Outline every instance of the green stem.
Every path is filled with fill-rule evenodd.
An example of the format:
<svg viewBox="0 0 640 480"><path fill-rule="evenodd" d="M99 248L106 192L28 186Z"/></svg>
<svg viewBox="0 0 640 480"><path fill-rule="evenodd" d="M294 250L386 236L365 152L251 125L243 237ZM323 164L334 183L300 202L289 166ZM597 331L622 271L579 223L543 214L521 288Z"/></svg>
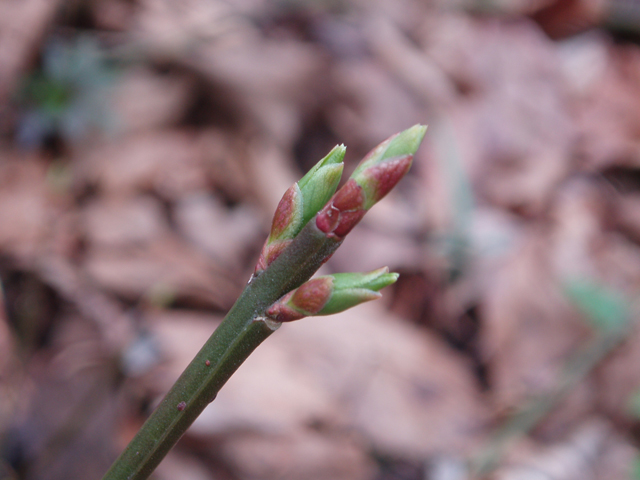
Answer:
<svg viewBox="0 0 640 480"><path fill-rule="evenodd" d="M280 325L264 318L265 310L283 295L307 281L338 247L341 242L330 238L316 228L314 221L310 221L285 250L266 270L251 280L225 318L185 370L150 417L103 478L103 480L142 480L148 478L167 453L204 409L215 397L222 386L256 347L270 335Z"/></svg>

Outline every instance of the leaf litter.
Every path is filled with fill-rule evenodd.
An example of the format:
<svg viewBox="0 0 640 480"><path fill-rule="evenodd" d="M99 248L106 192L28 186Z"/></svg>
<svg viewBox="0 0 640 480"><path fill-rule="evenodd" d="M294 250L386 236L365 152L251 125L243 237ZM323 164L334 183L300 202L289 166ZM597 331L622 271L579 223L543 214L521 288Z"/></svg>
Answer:
<svg viewBox="0 0 640 480"><path fill-rule="evenodd" d="M347 144L346 171L379 140L416 122L431 124L408 178L365 220L323 269L328 273L369 269L385 264L405 275L382 299L337 316L286 324L247 361L161 466L157 478L446 480L470 477L470 467L482 465L488 479L628 479L638 465L639 334L636 320L640 265L639 96L640 51L632 35L619 36L615 16L593 2L498 2L342 1L336 2L174 1L28 2L2 5L0 60L0 275L3 291L0 333L2 471L10 478L95 478L101 474L218 323L248 278L269 228L267 221L282 194L315 160L303 155ZM92 104L60 103L70 118L110 117L71 138L53 130L28 149L18 136L27 106L17 93L33 72L41 71L50 42L88 37L116 67L106 114Z"/></svg>

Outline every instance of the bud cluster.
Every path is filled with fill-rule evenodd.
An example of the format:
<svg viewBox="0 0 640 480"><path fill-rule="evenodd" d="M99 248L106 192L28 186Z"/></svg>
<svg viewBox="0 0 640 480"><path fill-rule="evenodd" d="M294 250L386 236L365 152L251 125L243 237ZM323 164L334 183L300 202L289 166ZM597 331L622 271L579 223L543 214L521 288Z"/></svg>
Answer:
<svg viewBox="0 0 640 480"><path fill-rule="evenodd" d="M426 132L426 126L417 125L391 137L367 154L344 185L336 192L342 171L345 147L341 145L336 147L299 181L286 192L279 204L273 219L271 231L260 255L255 273L259 274L281 255L287 255L287 248L306 224L313 219L316 234L329 241L340 243L371 207L386 195L410 169L414 155ZM381 288L395 282L398 276L385 267L368 273L348 273L323 276L310 280L285 295L267 309L267 316L278 322L286 322L313 315L326 315L339 312L363 302L379 298Z"/></svg>

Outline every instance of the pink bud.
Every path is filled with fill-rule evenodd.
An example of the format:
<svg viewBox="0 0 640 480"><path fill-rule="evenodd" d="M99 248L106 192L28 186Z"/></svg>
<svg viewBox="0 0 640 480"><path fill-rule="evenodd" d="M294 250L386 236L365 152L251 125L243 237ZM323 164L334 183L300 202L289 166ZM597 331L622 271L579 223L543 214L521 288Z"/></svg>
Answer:
<svg viewBox="0 0 640 480"><path fill-rule="evenodd" d="M318 214L316 218L316 226L323 232L331 236L342 238L359 222L366 212L363 207L364 203L364 198L362 188L355 180L350 179L334 196Z"/></svg>
<svg viewBox="0 0 640 480"><path fill-rule="evenodd" d="M266 313L272 319L279 322L288 322L300 319L305 317L306 315L288 306L285 300L289 297L285 296L282 301L277 302L268 309Z"/></svg>
<svg viewBox="0 0 640 480"><path fill-rule="evenodd" d="M290 304L294 307L308 314L314 314L321 310L324 305L328 300L331 294L332 288L332 281L330 277L322 277L310 280L296 290L290 300Z"/></svg>
<svg viewBox="0 0 640 480"><path fill-rule="evenodd" d="M300 202L299 195L299 189L295 183L284 194L277 207L273 218L270 236L270 239L278 239L293 224L297 213L298 206Z"/></svg>
<svg viewBox="0 0 640 480"><path fill-rule="evenodd" d="M349 179L341 189L339 189L333 197L331 201L335 208L341 211L348 211L362 208L364 201L362 189L353 179Z"/></svg>
<svg viewBox="0 0 640 480"><path fill-rule="evenodd" d="M315 314L321 310L331 297L333 282L332 277L320 277L315 279L310 280L294 291L289 293L269 308L266 313L271 318L279 322L286 322L295 320Z"/></svg>
<svg viewBox="0 0 640 480"><path fill-rule="evenodd" d="M380 163L368 168L361 172L357 179L359 184L362 185L367 193L367 209L380 200L392 189L393 189L409 170L412 164L413 155L408 154Z"/></svg>

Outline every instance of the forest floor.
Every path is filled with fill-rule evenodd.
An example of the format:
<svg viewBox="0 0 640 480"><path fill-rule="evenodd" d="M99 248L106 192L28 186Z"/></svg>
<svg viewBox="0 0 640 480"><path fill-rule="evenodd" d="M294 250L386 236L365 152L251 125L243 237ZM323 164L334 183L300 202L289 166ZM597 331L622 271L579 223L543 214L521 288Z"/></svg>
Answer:
<svg viewBox="0 0 640 480"><path fill-rule="evenodd" d="M500 480L640 480L640 226L640 49L634 41L632 5L584 0L468 0L325 0L321 1L211 0L8 0L0 5L0 480L98 480L223 317L251 275L277 203L286 189L336 144L346 144L345 170L348 174L367 151L392 134L419 122L430 126L410 174L389 197L375 207L321 271L368 271L385 265L401 274L398 283L383 292L383 299L332 317L307 319L284 326L253 354L155 472L156 480L460 480L479 477Z"/></svg>

